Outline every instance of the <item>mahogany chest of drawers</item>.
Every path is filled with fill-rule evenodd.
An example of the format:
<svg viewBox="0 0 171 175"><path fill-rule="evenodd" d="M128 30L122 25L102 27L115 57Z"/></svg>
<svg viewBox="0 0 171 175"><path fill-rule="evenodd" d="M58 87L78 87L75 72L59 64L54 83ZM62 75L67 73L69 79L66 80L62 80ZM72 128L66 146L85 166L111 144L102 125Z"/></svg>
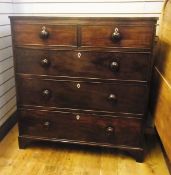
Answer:
<svg viewBox="0 0 171 175"><path fill-rule="evenodd" d="M127 151L135 157L140 163L143 159L143 135L147 118L151 71L153 62L152 57L153 42L155 33L156 18L84 18L34 17L10 17L11 21L16 81L19 129L19 147L24 149L30 141L37 140L42 140L73 143L115 148L121 149Z"/></svg>

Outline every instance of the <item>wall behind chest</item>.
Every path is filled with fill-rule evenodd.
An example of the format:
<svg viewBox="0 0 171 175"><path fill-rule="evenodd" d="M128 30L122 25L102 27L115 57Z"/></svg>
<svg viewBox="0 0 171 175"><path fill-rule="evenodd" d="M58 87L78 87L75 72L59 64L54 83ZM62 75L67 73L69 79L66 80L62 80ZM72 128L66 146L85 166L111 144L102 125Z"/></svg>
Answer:
<svg viewBox="0 0 171 175"><path fill-rule="evenodd" d="M12 49L11 36L10 23L8 17L8 16L13 14L13 5L12 0L4 0L0 2L0 127L2 126L5 121L9 118L14 111L16 111L16 105L15 86L14 73L13 62Z"/></svg>
<svg viewBox="0 0 171 175"><path fill-rule="evenodd" d="M69 13L72 16L84 15L85 14L89 16L98 16L103 14L103 16L159 16L161 11L161 9L163 2L162 0L121 0L123 1L115 0L62 0L48 0L50 1L44 0L13 0L14 6L14 11L16 14L23 15L43 15L45 14L49 16L51 15L68 16Z"/></svg>

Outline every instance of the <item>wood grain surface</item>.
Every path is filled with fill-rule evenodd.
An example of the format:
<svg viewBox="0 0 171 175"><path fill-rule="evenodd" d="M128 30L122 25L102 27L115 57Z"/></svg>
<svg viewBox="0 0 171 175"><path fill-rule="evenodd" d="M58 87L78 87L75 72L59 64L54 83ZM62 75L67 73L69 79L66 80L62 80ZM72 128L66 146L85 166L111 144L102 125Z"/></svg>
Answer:
<svg viewBox="0 0 171 175"><path fill-rule="evenodd" d="M68 50L52 50L44 49L36 48L38 49L20 48L15 48L16 71L17 73L30 74L60 76L66 76L90 78L95 78L106 79L135 81L139 80L140 81L149 81L150 57L150 53L146 52L132 52L100 51L94 51L76 50L72 51ZM47 63L42 64L42 60L46 59ZM112 63L115 64L112 68Z"/></svg>
<svg viewBox="0 0 171 175"><path fill-rule="evenodd" d="M170 31L171 25L171 18L170 14L171 10L171 1L167 0L164 5L163 12L161 18L160 28L159 35L159 42L158 42L156 58L157 58L155 67L154 72L152 91L153 104L153 108L154 120L156 127L161 139L168 156L171 162L171 136L170 132L171 120L170 114L171 116L171 73L170 69L171 65L171 29Z"/></svg>
<svg viewBox="0 0 171 175"><path fill-rule="evenodd" d="M85 109L100 111L107 111L121 113L145 114L146 110L146 103L148 96L148 86L143 86L127 84L122 85L122 84L113 83L109 83L81 82L68 81L63 79L62 81L49 79L34 79L18 78L17 76L18 105L23 106L21 105L43 106L61 108L69 108L87 110ZM45 94L45 90L49 92L48 94Z"/></svg>
<svg viewBox="0 0 171 175"><path fill-rule="evenodd" d="M131 118L116 117L114 116L108 117L89 114L79 113L68 113L54 112L35 110L19 110L17 115L20 115L19 124L20 132L23 136L27 137L29 136L43 138L51 140L56 140L68 142L86 143L92 145L104 145L111 147L115 147L122 146L127 147L132 146L139 147L141 141L140 136L142 129L142 123L141 119Z"/></svg>
<svg viewBox="0 0 171 175"><path fill-rule="evenodd" d="M18 107L37 110L34 114L26 116L24 113L20 113L19 122L22 126L19 137L19 147L24 148L30 140L46 140L76 143L84 143L90 145L107 146L129 151L131 155L135 157L137 162L142 162L144 150L143 145L143 137L146 115L148 111L149 81L150 81L152 64L152 52L156 20L155 18L87 18L29 17L11 17L13 45L14 51L14 59L16 71L17 101ZM50 113L51 109L65 113L70 109L70 112L79 110L83 113L79 123L72 119L72 115L62 115L62 117ZM104 128L112 135L110 138L104 135ZM38 111L40 109L50 111L41 115ZM98 116L93 116L98 113L104 113L104 115ZM42 126L49 129L48 131L43 131ZM119 119L110 118L110 114ZM132 119L123 117L131 115ZM85 114L89 110L89 115ZM139 119L143 117L143 120Z"/></svg>
<svg viewBox="0 0 171 175"><path fill-rule="evenodd" d="M31 146L24 150L18 149L18 140L17 142L18 130L16 125L0 143L0 174L5 175L22 175L20 174L29 175L93 175L156 175L169 175L160 146L159 145L154 138L147 138L147 155L145 159L144 163L138 163L132 158L126 154L124 154L120 151L113 150L109 149L103 149L92 147L74 146L61 144L49 143L32 143Z"/></svg>

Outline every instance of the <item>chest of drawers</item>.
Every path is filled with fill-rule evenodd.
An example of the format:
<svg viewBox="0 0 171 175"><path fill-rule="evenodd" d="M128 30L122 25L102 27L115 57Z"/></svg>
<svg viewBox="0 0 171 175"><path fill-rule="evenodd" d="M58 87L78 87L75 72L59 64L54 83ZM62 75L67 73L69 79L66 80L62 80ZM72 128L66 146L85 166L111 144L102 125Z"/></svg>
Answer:
<svg viewBox="0 0 171 175"><path fill-rule="evenodd" d="M42 140L73 143L122 149L131 153L140 163L143 159L143 135L147 118L151 71L153 62L152 57L153 42L155 31L156 18L79 18L35 17L10 17L11 21L13 46L17 94L18 115L19 129L19 147L24 149L30 141L37 140Z"/></svg>

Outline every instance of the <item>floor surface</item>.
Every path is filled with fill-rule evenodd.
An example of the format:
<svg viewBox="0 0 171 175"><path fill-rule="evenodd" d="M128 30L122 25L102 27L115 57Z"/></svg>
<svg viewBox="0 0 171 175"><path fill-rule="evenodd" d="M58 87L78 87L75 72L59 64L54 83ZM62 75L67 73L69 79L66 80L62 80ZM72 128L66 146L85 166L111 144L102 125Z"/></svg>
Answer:
<svg viewBox="0 0 171 175"><path fill-rule="evenodd" d="M109 149L104 149L93 147L77 146L65 144L52 143L48 142L33 143L30 146L23 150L19 150L18 145L18 130L16 125L0 143L0 175L169 175L165 161L159 144L156 139L151 137L147 139L147 151L144 163L137 163L131 156L120 151L113 150Z"/></svg>

